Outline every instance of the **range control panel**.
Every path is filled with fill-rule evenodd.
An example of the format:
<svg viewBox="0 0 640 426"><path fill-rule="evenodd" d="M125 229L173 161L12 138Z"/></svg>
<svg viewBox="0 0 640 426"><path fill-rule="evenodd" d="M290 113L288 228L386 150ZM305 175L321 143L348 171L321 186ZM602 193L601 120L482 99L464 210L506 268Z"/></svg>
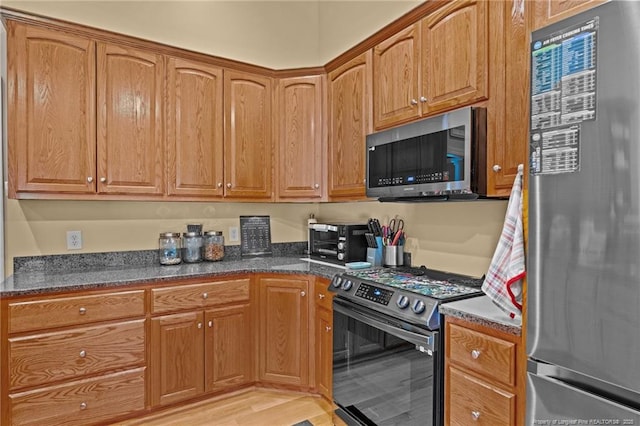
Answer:
<svg viewBox="0 0 640 426"><path fill-rule="evenodd" d="M358 297L360 297L376 303L379 303L383 305L388 305L394 293L393 291L381 288L365 283L361 283L358 287L355 294Z"/></svg>

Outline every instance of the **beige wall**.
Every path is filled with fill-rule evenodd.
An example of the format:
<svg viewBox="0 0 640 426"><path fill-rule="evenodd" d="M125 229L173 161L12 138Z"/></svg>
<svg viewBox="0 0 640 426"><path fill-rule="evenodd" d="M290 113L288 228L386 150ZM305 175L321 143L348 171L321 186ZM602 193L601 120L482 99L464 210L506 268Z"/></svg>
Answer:
<svg viewBox="0 0 640 426"><path fill-rule="evenodd" d="M504 201L413 204L384 204L376 202L309 204L123 202L99 201L5 200L5 274L13 273L13 256L71 253L66 250L66 230L83 231L83 252L156 249L158 233L165 231L183 231L187 223L203 223L205 228L222 230L228 242L228 226L238 226L240 215L271 215L272 242L306 241L306 219L311 212L321 219L365 221L375 215L382 220L397 214L405 220L408 235L407 250L412 252L414 264L481 276L486 271L498 238L506 206ZM272 2L250 1L177 2L173 1L127 2L93 1L54 1L32 2L3 0L2 5L149 39L172 45L279 69L322 65L417 5L417 1Z"/></svg>
<svg viewBox="0 0 640 426"><path fill-rule="evenodd" d="M308 67L323 65L419 4L419 0L365 1L332 1L245 1L57 1L1 0L2 5L34 13L122 33L179 47L277 69Z"/></svg>

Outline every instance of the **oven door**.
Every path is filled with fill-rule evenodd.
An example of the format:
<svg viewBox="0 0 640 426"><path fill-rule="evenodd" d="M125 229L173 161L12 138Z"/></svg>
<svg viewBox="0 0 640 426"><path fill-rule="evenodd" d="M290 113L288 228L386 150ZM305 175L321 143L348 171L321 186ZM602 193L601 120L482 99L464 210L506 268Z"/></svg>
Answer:
<svg viewBox="0 0 640 426"><path fill-rule="evenodd" d="M442 421L442 359L437 331L424 330L343 299L335 298L334 303L333 390L333 398L339 409L335 411L348 425L440 425Z"/></svg>

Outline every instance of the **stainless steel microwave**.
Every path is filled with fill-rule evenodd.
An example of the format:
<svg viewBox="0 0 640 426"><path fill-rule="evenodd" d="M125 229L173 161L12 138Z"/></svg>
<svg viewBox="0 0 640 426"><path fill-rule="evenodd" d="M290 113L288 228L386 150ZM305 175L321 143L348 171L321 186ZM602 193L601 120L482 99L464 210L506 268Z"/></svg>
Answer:
<svg viewBox="0 0 640 426"><path fill-rule="evenodd" d="M473 199L486 194L486 108L467 107L368 135L366 139L366 195L383 201L419 201L455 199Z"/></svg>

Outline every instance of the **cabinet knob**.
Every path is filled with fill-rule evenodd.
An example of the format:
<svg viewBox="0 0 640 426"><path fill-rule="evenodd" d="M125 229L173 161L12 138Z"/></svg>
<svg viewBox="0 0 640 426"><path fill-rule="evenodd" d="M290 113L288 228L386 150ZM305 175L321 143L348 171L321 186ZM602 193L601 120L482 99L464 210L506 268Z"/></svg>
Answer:
<svg viewBox="0 0 640 426"><path fill-rule="evenodd" d="M411 99L410 103L412 104L410 105L417 105L418 103L419 102L415 99Z"/></svg>
<svg viewBox="0 0 640 426"><path fill-rule="evenodd" d="M226 187L227 185L227 188L231 188L232 186L232 184L231 183L227 183Z"/></svg>
<svg viewBox="0 0 640 426"><path fill-rule="evenodd" d="M314 183L314 188L317 189L321 188L320 187L320 184L316 183L315 185Z"/></svg>
<svg viewBox="0 0 640 426"><path fill-rule="evenodd" d="M105 183L107 180L107 178L105 177L101 177L100 180L101 183Z"/></svg>
<svg viewBox="0 0 640 426"><path fill-rule="evenodd" d="M86 313L86 308L84 307L80 307L79 310L79 314L81 315L85 315Z"/></svg>
<svg viewBox="0 0 640 426"><path fill-rule="evenodd" d="M330 332L332 328L330 326L326 326L326 328L325 326L326 332Z"/></svg>
<svg viewBox="0 0 640 426"><path fill-rule="evenodd" d="M325 298L325 296L326 295L322 294L317 295L319 296L319 300L320 298L321 300Z"/></svg>
<svg viewBox="0 0 640 426"><path fill-rule="evenodd" d="M221 182L220 181L217 185L218 188L222 188L223 187L223 183Z"/></svg>
<svg viewBox="0 0 640 426"><path fill-rule="evenodd" d="M203 328L202 327L202 323L200 322L198 322L197 327L199 329Z"/></svg>
<svg viewBox="0 0 640 426"><path fill-rule="evenodd" d="M475 349L471 351L471 357L474 359L478 359L481 353L479 350Z"/></svg>
<svg viewBox="0 0 640 426"><path fill-rule="evenodd" d="M211 320L209 321L208 322L208 326L210 329L213 325L213 321Z"/></svg>
<svg viewBox="0 0 640 426"><path fill-rule="evenodd" d="M207 299L208 297L208 292L207 294L206 292L202 294L203 299Z"/></svg>
<svg viewBox="0 0 640 426"><path fill-rule="evenodd" d="M495 164L492 168L494 172L499 172L501 170L501 166L496 164L496 166Z"/></svg>
<svg viewBox="0 0 640 426"><path fill-rule="evenodd" d="M480 416L480 412L478 411L472 411L472 417L474 421L477 421L478 420Z"/></svg>
<svg viewBox="0 0 640 426"><path fill-rule="evenodd" d="M305 297L306 296L306 292L305 291L301 291L300 295L302 296L300 297Z"/></svg>
<svg viewBox="0 0 640 426"><path fill-rule="evenodd" d="M419 101L423 103L427 102L427 98L425 96L421 96L419 100L421 100Z"/></svg>
<svg viewBox="0 0 640 426"><path fill-rule="evenodd" d="M93 177L89 176L88 178L87 176L87 182L91 183L92 181L93 183Z"/></svg>
<svg viewBox="0 0 640 426"><path fill-rule="evenodd" d="M86 402L81 402L80 405L80 410L84 410L88 407L87 406Z"/></svg>
<svg viewBox="0 0 640 426"><path fill-rule="evenodd" d="M81 358L85 358L86 356L86 352L85 350L81 350L79 354L79 355Z"/></svg>

